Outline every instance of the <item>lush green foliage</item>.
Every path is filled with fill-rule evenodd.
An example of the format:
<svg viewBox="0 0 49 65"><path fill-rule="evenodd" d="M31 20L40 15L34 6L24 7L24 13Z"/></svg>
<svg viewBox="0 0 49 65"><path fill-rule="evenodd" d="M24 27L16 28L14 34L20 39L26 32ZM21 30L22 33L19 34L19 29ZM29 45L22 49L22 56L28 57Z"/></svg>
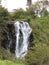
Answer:
<svg viewBox="0 0 49 65"><path fill-rule="evenodd" d="M49 16L44 17L38 18L31 20L30 24L33 30L34 39L34 43L38 44L39 43L44 44L42 43L47 44L49 44Z"/></svg>
<svg viewBox="0 0 49 65"><path fill-rule="evenodd" d="M28 53L26 57L26 61L23 63L26 63L26 65L28 64L29 65L49 65L49 16L48 12L44 9L40 12L45 14L43 15L45 16L40 17L40 18L36 16L35 17L34 9L36 8L36 4L35 6L31 7L26 11L25 11L22 9L15 10L14 13L9 13L6 9L1 6L0 5L0 45L1 43L2 41L5 37L3 36L3 32L8 32L6 31L7 29L7 23L10 23L7 21L20 20L28 20L30 25L32 28L33 32L32 33L34 38L32 42L32 45L30 42L31 46L29 51L28 52ZM14 56L14 54L10 54L7 52L8 51L3 48L2 47L1 45L0 46L0 60L1 58L0 62L0 64L3 65L3 64L6 65L6 64L9 65L13 65L11 64L16 65L15 63L8 61L2 61L1 60L6 60L4 59L9 60L17 62L16 61L18 62L17 65L22 65L23 65L23 64L22 60L18 59L18 61ZM19 64L19 60L21 63ZM33 45L34 43L34 47ZM3 63L1 64L1 62Z"/></svg>
<svg viewBox="0 0 49 65"><path fill-rule="evenodd" d="M7 21L8 21L10 16L7 10L0 5L0 23Z"/></svg>
<svg viewBox="0 0 49 65"><path fill-rule="evenodd" d="M30 24L33 30L34 41L32 42L36 45L35 46L31 46L31 49L28 53L27 57L26 57L28 65L49 65L49 15L45 17L38 18L31 20Z"/></svg>
<svg viewBox="0 0 49 65"><path fill-rule="evenodd" d="M26 56L27 61L26 59L28 65L49 65L49 45L43 44L36 44L34 48L33 46L33 51L31 50L29 51L27 57Z"/></svg>
<svg viewBox="0 0 49 65"><path fill-rule="evenodd" d="M25 20L35 18L35 14L32 7L29 8L31 9L29 9L26 11L25 11L22 9L21 8L17 10L13 10L15 11L11 14L12 20L15 20L20 19L18 20L23 19L27 19Z"/></svg>
<svg viewBox="0 0 49 65"><path fill-rule="evenodd" d="M25 65L20 63L15 63L7 60L0 60L0 65Z"/></svg>

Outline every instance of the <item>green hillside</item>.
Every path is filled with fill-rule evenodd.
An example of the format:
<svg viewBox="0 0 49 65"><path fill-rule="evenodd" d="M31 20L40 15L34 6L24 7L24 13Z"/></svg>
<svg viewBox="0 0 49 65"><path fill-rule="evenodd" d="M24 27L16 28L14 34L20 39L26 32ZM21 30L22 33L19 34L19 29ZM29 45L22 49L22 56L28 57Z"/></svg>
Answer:
<svg viewBox="0 0 49 65"><path fill-rule="evenodd" d="M0 60L0 65L23 65L25 64L16 63L6 60Z"/></svg>

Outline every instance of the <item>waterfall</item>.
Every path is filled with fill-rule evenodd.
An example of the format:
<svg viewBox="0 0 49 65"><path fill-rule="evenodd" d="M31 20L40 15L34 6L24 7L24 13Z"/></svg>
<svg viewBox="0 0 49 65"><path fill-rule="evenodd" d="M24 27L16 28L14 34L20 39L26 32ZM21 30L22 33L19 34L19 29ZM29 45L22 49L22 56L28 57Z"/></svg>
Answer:
<svg viewBox="0 0 49 65"><path fill-rule="evenodd" d="M29 37L32 31L32 30L28 23L26 22L20 21L22 22L17 21L14 23L15 29L16 40L16 44L15 53L17 58L21 57L21 58L25 56L27 54L29 42Z"/></svg>

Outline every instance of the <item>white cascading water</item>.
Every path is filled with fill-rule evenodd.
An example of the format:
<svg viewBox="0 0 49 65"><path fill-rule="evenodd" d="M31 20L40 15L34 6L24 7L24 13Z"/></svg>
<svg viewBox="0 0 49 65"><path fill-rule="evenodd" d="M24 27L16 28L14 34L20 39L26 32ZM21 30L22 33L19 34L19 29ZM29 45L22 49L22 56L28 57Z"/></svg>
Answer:
<svg viewBox="0 0 49 65"><path fill-rule="evenodd" d="M15 53L17 58L21 57L21 58L25 56L27 54L28 48L29 40L28 40L30 35L32 31L32 30L28 23L26 22L20 21L22 22L17 21L14 23L16 35L16 46Z"/></svg>

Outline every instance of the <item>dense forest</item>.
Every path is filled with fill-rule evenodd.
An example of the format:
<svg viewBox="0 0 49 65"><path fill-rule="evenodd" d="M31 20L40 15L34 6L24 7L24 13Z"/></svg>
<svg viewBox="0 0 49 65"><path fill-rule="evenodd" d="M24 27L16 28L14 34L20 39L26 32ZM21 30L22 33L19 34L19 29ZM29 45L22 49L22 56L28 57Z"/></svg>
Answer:
<svg viewBox="0 0 49 65"><path fill-rule="evenodd" d="M34 5L31 5L25 12L22 8L14 10L14 12L8 12L6 8L5 10L4 6L3 8L1 4L0 7L0 64L3 65L3 64L6 65L26 65L24 64L29 65L49 65L49 13L46 8L47 5L48 7L49 2L47 0L43 0L42 2L43 6L42 10L40 10L40 5L38 4L40 4L38 0ZM15 20L18 21L16 20L21 21L22 20L23 21L27 21L30 25L32 29L32 33L31 38L30 45L27 55L26 54L25 59L24 57L22 61L22 59L19 59L15 58L14 53L8 53L6 49L2 46L3 45L1 44L5 42L2 42L5 38L6 40L6 35L5 34L7 31L7 27L8 23L9 25L13 24ZM39 13L40 17L38 15ZM39 6L39 11L38 9ZM13 31L11 32L14 33ZM13 26L12 29L13 30Z"/></svg>

